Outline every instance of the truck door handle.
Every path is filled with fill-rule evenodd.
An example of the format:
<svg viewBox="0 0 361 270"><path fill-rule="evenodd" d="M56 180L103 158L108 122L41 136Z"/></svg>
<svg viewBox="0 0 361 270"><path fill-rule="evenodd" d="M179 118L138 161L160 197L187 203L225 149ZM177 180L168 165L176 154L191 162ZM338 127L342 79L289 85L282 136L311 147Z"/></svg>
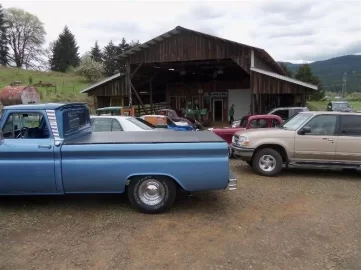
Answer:
<svg viewBox="0 0 361 270"><path fill-rule="evenodd" d="M38 145L38 148L41 149L51 149L51 145Z"/></svg>

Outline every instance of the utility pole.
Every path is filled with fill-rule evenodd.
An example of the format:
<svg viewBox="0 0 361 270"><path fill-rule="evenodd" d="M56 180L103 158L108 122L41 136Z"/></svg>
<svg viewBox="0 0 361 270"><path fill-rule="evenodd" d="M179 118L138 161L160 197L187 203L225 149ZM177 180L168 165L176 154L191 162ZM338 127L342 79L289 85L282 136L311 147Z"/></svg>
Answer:
<svg viewBox="0 0 361 270"><path fill-rule="evenodd" d="M344 98L344 96L347 91L347 74L348 73L344 72L342 82L343 80L342 87L342 98Z"/></svg>

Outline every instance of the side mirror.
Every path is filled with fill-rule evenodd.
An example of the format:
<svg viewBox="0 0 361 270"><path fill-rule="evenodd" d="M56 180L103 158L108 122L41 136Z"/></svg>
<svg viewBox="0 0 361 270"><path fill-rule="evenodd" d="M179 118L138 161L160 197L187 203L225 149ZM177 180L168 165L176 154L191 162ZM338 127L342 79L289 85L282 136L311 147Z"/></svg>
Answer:
<svg viewBox="0 0 361 270"><path fill-rule="evenodd" d="M300 135L304 135L308 133L311 133L311 128L306 126L306 127L301 128L299 132Z"/></svg>

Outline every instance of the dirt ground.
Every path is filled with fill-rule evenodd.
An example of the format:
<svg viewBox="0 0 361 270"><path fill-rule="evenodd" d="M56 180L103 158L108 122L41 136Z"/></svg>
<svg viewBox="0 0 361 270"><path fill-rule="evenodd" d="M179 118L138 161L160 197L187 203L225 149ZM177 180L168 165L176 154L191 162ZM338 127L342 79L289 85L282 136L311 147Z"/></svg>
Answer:
<svg viewBox="0 0 361 270"><path fill-rule="evenodd" d="M256 176L246 164L240 161L231 161L232 166L238 177L238 190L198 193L190 197L184 195L179 198L171 211L160 215L144 215L134 211L129 205L125 196L83 196L16 198L0 198L0 269L361 269L361 195L361 173L311 170L287 170L280 176L272 179Z"/></svg>

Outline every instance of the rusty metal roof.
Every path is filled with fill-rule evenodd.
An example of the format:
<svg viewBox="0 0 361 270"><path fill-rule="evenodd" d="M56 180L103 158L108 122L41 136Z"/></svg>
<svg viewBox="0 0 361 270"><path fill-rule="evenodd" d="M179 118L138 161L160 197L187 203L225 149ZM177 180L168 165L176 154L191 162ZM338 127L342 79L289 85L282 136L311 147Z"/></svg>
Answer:
<svg viewBox="0 0 361 270"><path fill-rule="evenodd" d="M219 37L204 33L189 29L179 26L178 26L173 29L152 39L133 48L119 55L120 58L126 58L132 55L150 47L164 40L172 37L181 33L187 32L208 37L209 38L221 40L225 42L235 44L241 46L247 47L257 52L261 55L265 57L268 61L274 65L281 74L287 76L287 74L271 56L263 49L244 44L237 42L225 39Z"/></svg>

